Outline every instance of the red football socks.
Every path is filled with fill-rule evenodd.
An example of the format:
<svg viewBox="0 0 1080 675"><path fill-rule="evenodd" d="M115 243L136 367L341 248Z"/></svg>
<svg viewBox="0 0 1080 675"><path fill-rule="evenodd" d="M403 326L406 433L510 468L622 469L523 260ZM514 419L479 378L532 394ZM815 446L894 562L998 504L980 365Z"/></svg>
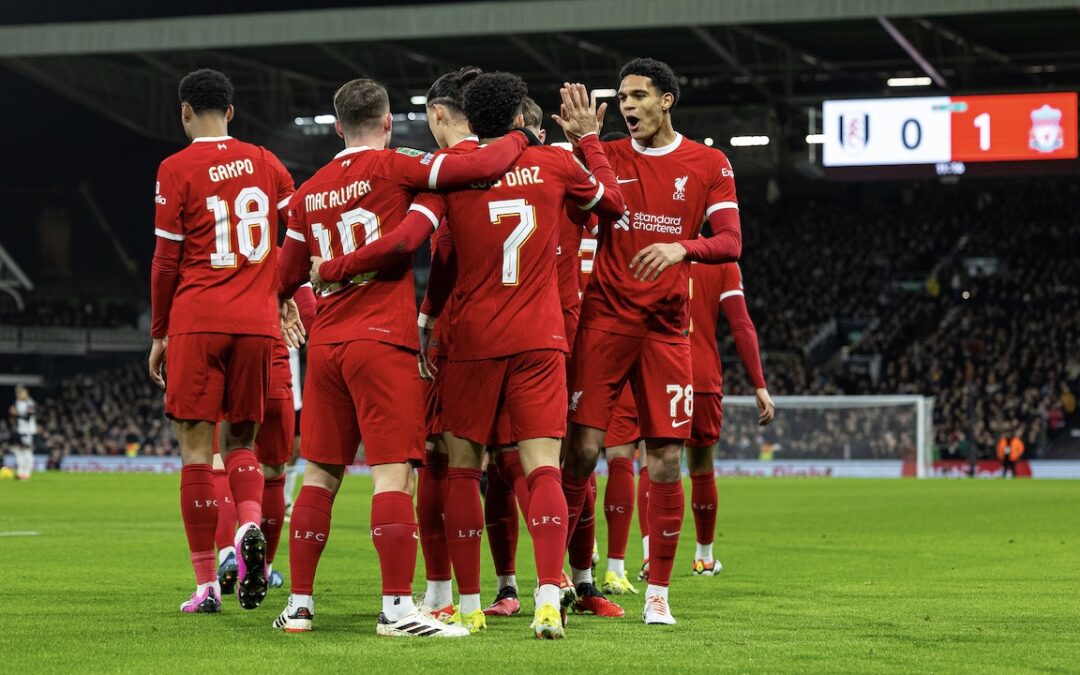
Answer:
<svg viewBox="0 0 1080 675"><path fill-rule="evenodd" d="M648 518L648 510L649 496L651 481L650 482L647 466L643 465L639 472L639 476L637 490L637 508L639 528L641 537L643 538L649 535Z"/></svg>
<svg viewBox="0 0 1080 675"><path fill-rule="evenodd" d="M234 538L238 525L235 505L232 499L229 484L228 476L224 469L213 469L213 477L216 499L218 503L218 516L215 537L215 545L218 550L234 546Z"/></svg>
<svg viewBox="0 0 1080 675"><path fill-rule="evenodd" d="M649 585L667 587L669 584L682 524L685 506L684 492L681 480L671 483L661 483L653 482L650 487L648 514L650 545L650 558Z"/></svg>
<svg viewBox="0 0 1080 675"><path fill-rule="evenodd" d="M605 515L608 527L608 537L607 556L613 559L624 559L634 510L634 475L633 460L628 458L616 458L608 461L609 475L605 491L604 505Z"/></svg>
<svg viewBox="0 0 1080 675"><path fill-rule="evenodd" d="M571 566L579 570L591 569L593 548L595 540L595 479L592 475L587 483L585 499L582 507L581 514L574 530L570 535L567 547L568 551L568 560Z"/></svg>
<svg viewBox="0 0 1080 675"><path fill-rule="evenodd" d="M319 560L326 545L330 529L332 509L335 495L324 488L313 486L303 486L293 506L290 524L291 539L289 549L291 591L293 594L312 595L314 578Z"/></svg>
<svg viewBox="0 0 1080 675"><path fill-rule="evenodd" d="M259 462L252 450L244 448L232 451L225 458L225 470L228 475L230 488L236 508L238 524L250 522L262 523L262 506L264 479Z"/></svg>
<svg viewBox="0 0 1080 675"><path fill-rule="evenodd" d="M373 495L371 517L371 536L379 558L382 577L382 595L411 596L413 576L416 564L418 541L418 529L411 495L404 492L385 492Z"/></svg>
<svg viewBox="0 0 1080 675"><path fill-rule="evenodd" d="M718 497L716 479L711 469L708 473L696 474L691 475L692 486L691 505L696 528L697 543L705 545L713 543L715 526L717 517Z"/></svg>
<svg viewBox="0 0 1080 675"><path fill-rule="evenodd" d="M480 557L481 539L484 527L484 515L479 491L480 469L450 467L447 471L449 490L446 506L445 522L448 548L460 595L480 594Z"/></svg>
<svg viewBox="0 0 1080 675"><path fill-rule="evenodd" d="M267 545L266 559L269 563L274 560L279 543L284 521L285 509L285 476L281 475L274 478L265 478L264 483L261 528L266 539Z"/></svg>
<svg viewBox="0 0 1080 675"><path fill-rule="evenodd" d="M182 467L181 474L180 494L181 510L197 584L209 583L216 580L216 560L214 552L214 540L218 517L218 508L214 485L212 465L206 464L190 464Z"/></svg>
<svg viewBox="0 0 1080 675"><path fill-rule="evenodd" d="M511 484L521 513L528 514L529 493L528 482L521 464L519 450L504 450L496 454L495 461L501 474L506 482Z"/></svg>
<svg viewBox="0 0 1080 675"><path fill-rule="evenodd" d="M590 479L578 479L566 471L561 471L561 484L568 510L568 532L573 533L581 516L586 501L587 495L591 490L590 485Z"/></svg>
<svg viewBox="0 0 1080 675"><path fill-rule="evenodd" d="M496 462L490 462L487 467L488 477L484 503L485 517L489 546L497 575L504 576L515 575L515 560L519 533L517 509L512 485L505 480Z"/></svg>
<svg viewBox="0 0 1080 675"><path fill-rule="evenodd" d="M539 585L552 584L557 585L561 582L563 560L566 548L568 515L565 498L560 485L560 470L555 467L538 467L527 476L530 494L529 505L530 510L526 519L533 542L535 565L537 572Z"/></svg>
<svg viewBox="0 0 1080 675"><path fill-rule="evenodd" d="M421 545L425 561L426 579L430 581L451 581L451 566L444 523L444 506L447 487L447 455L434 451L428 451L425 465L418 470L417 487L417 514Z"/></svg>

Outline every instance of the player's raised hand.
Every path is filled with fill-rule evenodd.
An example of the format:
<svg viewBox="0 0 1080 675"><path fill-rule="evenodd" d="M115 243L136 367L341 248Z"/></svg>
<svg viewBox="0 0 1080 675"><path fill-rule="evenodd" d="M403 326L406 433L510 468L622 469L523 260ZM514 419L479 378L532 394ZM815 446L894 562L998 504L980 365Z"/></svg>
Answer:
<svg viewBox="0 0 1080 675"><path fill-rule="evenodd" d="M152 381L162 389L165 389L165 383L163 375L163 370L166 348L166 344L165 339L153 339L152 346L148 361L149 374Z"/></svg>
<svg viewBox="0 0 1080 675"><path fill-rule="evenodd" d="M287 299L281 303L280 308L281 330L283 339L290 348L298 349L306 342L306 332L295 301L291 299Z"/></svg>
<svg viewBox="0 0 1080 675"><path fill-rule="evenodd" d="M759 426L765 427L773 421L775 414L775 405L767 389L763 387L755 390L755 396L757 405L759 409Z"/></svg>
<svg viewBox="0 0 1080 675"><path fill-rule="evenodd" d="M576 145L581 137L589 133L598 133L602 127L602 121L608 104L604 103L597 108L595 98L590 96L586 86L580 83L565 83L560 92L562 102L560 106L560 114L553 114L552 119L559 124L569 142Z"/></svg>
<svg viewBox="0 0 1080 675"><path fill-rule="evenodd" d="M630 268L635 278L644 281L655 281L664 270L684 260L686 256L686 249L678 243L654 243L640 250L631 261Z"/></svg>

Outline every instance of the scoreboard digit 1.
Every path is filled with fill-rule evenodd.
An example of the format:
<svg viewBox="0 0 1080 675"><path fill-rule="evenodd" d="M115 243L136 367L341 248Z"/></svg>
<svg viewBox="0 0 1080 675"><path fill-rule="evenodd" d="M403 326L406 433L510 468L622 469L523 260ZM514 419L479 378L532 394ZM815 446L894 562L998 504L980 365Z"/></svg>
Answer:
<svg viewBox="0 0 1080 675"><path fill-rule="evenodd" d="M953 160L966 162L1007 161L1077 158L1077 95L1073 93L1050 93L982 96L952 96L951 132Z"/></svg>

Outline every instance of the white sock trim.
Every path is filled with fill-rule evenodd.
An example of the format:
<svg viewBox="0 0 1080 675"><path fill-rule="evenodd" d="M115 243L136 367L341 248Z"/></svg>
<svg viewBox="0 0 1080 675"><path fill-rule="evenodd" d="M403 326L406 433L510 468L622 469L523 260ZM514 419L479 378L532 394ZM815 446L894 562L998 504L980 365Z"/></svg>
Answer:
<svg viewBox="0 0 1080 675"><path fill-rule="evenodd" d="M581 570L571 566L571 576L573 584L576 586L582 583L593 583L592 568L588 568Z"/></svg>
<svg viewBox="0 0 1080 675"><path fill-rule="evenodd" d="M452 604L453 597L451 580L428 580L424 600L424 604L433 609L440 609Z"/></svg>
<svg viewBox="0 0 1080 675"><path fill-rule="evenodd" d="M713 544L711 543L707 544L697 543L696 553L695 555L696 559L702 560L706 562L711 562L714 560L713 553Z"/></svg>
<svg viewBox="0 0 1080 675"><path fill-rule="evenodd" d="M412 597L408 595L384 595L382 598L382 612L391 623L397 621L406 616L415 612L416 608Z"/></svg>
<svg viewBox="0 0 1080 675"><path fill-rule="evenodd" d="M550 604L557 608L560 606L560 601L561 597L558 585L552 584L543 584L537 589L536 600L537 607L544 604Z"/></svg>
<svg viewBox="0 0 1080 675"><path fill-rule="evenodd" d="M235 554L235 546L228 546L223 548L218 551L218 564L221 565L230 554Z"/></svg>
<svg viewBox="0 0 1080 675"><path fill-rule="evenodd" d="M480 598L480 594L461 594L459 603L460 611L463 616L481 609Z"/></svg>
<svg viewBox="0 0 1080 675"><path fill-rule="evenodd" d="M647 600L652 597L660 597L667 601L668 599L668 587L658 586L650 584L647 586L645 596Z"/></svg>

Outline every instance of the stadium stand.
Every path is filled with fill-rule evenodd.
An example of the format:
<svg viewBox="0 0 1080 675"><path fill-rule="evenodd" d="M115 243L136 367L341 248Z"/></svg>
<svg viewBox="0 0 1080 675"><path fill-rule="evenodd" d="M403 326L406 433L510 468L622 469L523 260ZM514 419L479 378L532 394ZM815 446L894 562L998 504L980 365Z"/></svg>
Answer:
<svg viewBox="0 0 1080 675"><path fill-rule="evenodd" d="M1076 456L1068 431L1077 424L1075 394L1080 388L1080 357L1069 350L1080 330L1080 291L1072 281L1080 277L1080 263L1052 242L1080 236L1080 220L1063 216L1077 197L1075 185L1033 181L1021 187L946 190L915 184L893 187L835 187L851 207L836 209L836 200L792 195L748 215L743 271L752 315L758 327L771 391L780 395L863 394L934 394L936 443L940 456L966 458L970 438L979 457L992 457L999 436L1017 428L1034 457ZM143 454L171 453L175 447L164 428L160 397L144 375L141 361L135 366L67 379L44 405L43 444L64 453L121 454L130 442ZM829 438L801 433L807 422L792 412L762 433L730 419L719 457L755 458L763 441L780 445L784 458L817 458ZM130 326L140 318L135 304L88 303L81 300L31 305L25 314L0 314L0 325ZM900 417L887 422L830 412L824 429L843 427L854 445L853 459L903 455L910 444L911 420ZM723 323L719 329L725 362L725 393L753 393ZM791 275L791 268L810 270L809 274ZM419 271L418 287L426 280L426 270Z"/></svg>

